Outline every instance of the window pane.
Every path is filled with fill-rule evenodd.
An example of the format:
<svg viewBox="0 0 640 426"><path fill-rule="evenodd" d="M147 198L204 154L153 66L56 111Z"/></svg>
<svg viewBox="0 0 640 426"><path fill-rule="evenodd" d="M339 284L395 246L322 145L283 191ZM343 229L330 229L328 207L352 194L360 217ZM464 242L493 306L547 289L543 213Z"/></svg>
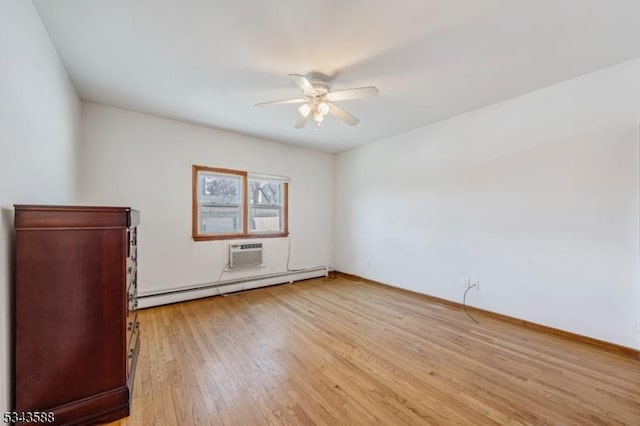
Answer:
<svg viewBox="0 0 640 426"><path fill-rule="evenodd" d="M210 234L214 233L218 234L227 233L234 233L241 232L242 228L241 210L240 206L231 207L207 206L202 206L200 212L200 232Z"/></svg>
<svg viewBox="0 0 640 426"><path fill-rule="evenodd" d="M282 193L283 183L279 181L274 181L258 179L249 179L249 192L250 203L253 205L259 205L282 206Z"/></svg>
<svg viewBox="0 0 640 426"><path fill-rule="evenodd" d="M277 208L252 207L250 210L250 232L275 232L282 231L282 208Z"/></svg>
<svg viewBox="0 0 640 426"><path fill-rule="evenodd" d="M201 172L199 180L200 184L200 202L214 204L232 204L237 205L241 204L242 192L242 177L236 176L218 174Z"/></svg>

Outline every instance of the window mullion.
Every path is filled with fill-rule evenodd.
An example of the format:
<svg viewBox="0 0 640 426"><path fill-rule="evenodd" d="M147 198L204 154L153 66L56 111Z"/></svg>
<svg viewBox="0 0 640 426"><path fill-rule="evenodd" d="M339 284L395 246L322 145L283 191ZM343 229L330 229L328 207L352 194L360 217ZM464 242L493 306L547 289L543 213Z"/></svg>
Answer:
<svg viewBox="0 0 640 426"><path fill-rule="evenodd" d="M242 210L243 230L243 234L248 235L249 233L249 226L248 222L249 222L248 218L249 216L248 212L249 206L249 201L248 194L249 192L247 175L245 174L243 177L243 197L242 201L243 203Z"/></svg>

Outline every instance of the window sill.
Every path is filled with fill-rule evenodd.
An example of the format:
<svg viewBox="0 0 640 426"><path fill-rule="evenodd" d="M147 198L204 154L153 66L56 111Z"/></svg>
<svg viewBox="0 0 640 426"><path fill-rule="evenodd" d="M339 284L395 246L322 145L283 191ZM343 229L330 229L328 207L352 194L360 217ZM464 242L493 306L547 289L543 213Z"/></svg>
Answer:
<svg viewBox="0 0 640 426"><path fill-rule="evenodd" d="M216 235L193 235L192 237L194 241L204 241L223 240L246 239L276 238L288 237L289 233L287 232L282 232L280 233L266 233L244 234L238 234Z"/></svg>

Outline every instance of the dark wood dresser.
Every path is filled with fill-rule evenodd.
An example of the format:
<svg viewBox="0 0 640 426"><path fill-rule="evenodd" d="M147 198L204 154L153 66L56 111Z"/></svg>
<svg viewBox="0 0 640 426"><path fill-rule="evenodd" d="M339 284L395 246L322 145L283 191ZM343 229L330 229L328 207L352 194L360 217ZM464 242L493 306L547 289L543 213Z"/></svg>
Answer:
<svg viewBox="0 0 640 426"><path fill-rule="evenodd" d="M130 208L61 206L15 205L16 250L14 325L15 370L14 409L19 412L36 411L51 411L55 413L56 425L82 425L112 421L129 415L132 386L140 342L137 312L137 226L140 219L139 212Z"/></svg>

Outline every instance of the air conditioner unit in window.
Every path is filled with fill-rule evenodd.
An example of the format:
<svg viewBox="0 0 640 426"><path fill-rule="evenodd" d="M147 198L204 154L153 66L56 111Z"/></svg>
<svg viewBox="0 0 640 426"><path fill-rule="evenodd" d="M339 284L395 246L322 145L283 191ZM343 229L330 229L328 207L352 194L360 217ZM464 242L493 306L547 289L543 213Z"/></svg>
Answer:
<svg viewBox="0 0 640 426"><path fill-rule="evenodd" d="M263 247L262 243L244 243L240 244L229 244L229 268L236 268L254 266L258 266L262 264L262 251Z"/></svg>

